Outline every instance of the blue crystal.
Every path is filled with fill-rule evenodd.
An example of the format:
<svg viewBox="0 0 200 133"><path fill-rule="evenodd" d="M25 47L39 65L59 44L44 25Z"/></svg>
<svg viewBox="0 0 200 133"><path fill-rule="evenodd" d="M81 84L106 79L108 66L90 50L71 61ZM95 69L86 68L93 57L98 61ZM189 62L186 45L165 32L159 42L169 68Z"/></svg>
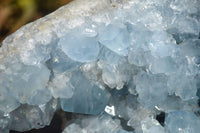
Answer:
<svg viewBox="0 0 200 133"><path fill-rule="evenodd" d="M75 32L74 34L73 32L68 34L67 34L63 37L60 40L58 44L59 45L60 45L62 49L69 57L70 58L76 61L83 62L88 62L95 61L98 55L99 51L99 45L96 39L94 38L85 36Z"/></svg>
<svg viewBox="0 0 200 133"><path fill-rule="evenodd" d="M105 27L101 29L103 30L100 30L98 38L99 38L99 42L107 47L111 50L115 52L120 55L124 55L124 56L128 54L128 48L130 44L130 39L128 31L126 27L126 26L115 25L109 24L111 25L109 25Z"/></svg>
<svg viewBox="0 0 200 133"><path fill-rule="evenodd" d="M195 133L199 132L200 119L193 113L192 112L180 111L173 111L175 112L170 112L167 116L165 122L166 129L171 133L181 133L179 132L188 133Z"/></svg>
<svg viewBox="0 0 200 133"><path fill-rule="evenodd" d="M77 113L86 114L98 114L103 111L108 102L109 98L109 95L108 95L106 90L103 90L101 89L97 86L88 81L82 72L78 71L74 71L76 72L73 72L73 75L70 81L75 90L74 91L74 95L69 99L61 99L61 106L64 111Z"/></svg>

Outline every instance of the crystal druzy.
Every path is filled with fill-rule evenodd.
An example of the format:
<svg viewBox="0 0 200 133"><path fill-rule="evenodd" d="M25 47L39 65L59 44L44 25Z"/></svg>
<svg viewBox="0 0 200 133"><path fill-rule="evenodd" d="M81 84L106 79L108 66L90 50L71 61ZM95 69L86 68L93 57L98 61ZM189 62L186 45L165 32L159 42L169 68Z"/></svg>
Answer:
<svg viewBox="0 0 200 133"><path fill-rule="evenodd" d="M7 133L11 130L22 131L26 131L32 129L38 129L50 124L53 114L60 108L64 111L74 113L75 117L68 123L62 133L158 133L198 133L200 130L200 109L198 105L200 94L200 0L76 0L71 3L61 8L49 15L34 22L24 26L4 40L0 49L0 133Z"/></svg>

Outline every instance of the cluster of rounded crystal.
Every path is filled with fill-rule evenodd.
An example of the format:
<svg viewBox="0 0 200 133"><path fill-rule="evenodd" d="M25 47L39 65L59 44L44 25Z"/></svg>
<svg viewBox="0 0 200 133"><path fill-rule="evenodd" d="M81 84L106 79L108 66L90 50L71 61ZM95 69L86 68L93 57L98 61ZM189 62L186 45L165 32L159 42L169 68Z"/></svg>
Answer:
<svg viewBox="0 0 200 133"><path fill-rule="evenodd" d="M97 116L77 116L76 119L68 123L63 133L68 133L75 132L79 133L84 132L126 133L130 132L139 133L177 133L181 132L196 133L199 131L200 119L198 115L199 109L198 105L200 80L200 3L198 0L186 1L176 0L172 1L166 0L153 0L149 1L131 0L126 2L120 1L106 1L108 4L107 8L95 14L78 18L75 22L79 21L79 25L66 28L66 24L63 19L54 21L49 24L48 19L44 19L46 25L38 26L39 21L35 22L37 27L30 27L26 26L14 34L15 38L11 37L5 41L0 51L0 129L8 131L10 129L19 131L23 131L35 128L39 128L49 123L52 117L53 112L58 108L57 99L61 106L64 111L85 114L91 114ZM166 113L165 120L163 124L155 118L162 112ZM27 28L32 28L31 34L26 35L26 31L31 31Z"/></svg>

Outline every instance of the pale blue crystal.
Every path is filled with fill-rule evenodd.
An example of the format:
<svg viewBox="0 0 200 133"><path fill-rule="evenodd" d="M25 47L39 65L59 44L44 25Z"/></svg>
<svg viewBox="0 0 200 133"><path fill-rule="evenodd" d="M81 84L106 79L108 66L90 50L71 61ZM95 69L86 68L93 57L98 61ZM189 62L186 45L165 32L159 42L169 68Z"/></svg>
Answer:
<svg viewBox="0 0 200 133"><path fill-rule="evenodd" d="M162 104L166 99L168 95L168 90L167 83L165 82L167 79L167 77L166 76L161 74L162 75L155 75L148 73L150 74L144 73L139 73L135 78L136 90L138 93L138 99L141 103L150 108L153 108L154 106L158 106Z"/></svg>
<svg viewBox="0 0 200 133"><path fill-rule="evenodd" d="M178 66L173 59L169 56L161 58L154 59L153 61L152 61L150 69L152 73L156 73L154 74L160 73L164 73L168 74L171 73L175 73L177 70Z"/></svg>
<svg viewBox="0 0 200 133"><path fill-rule="evenodd" d="M15 64L13 67L16 73L15 75L11 75L9 79L8 78L9 84L9 91L12 91L12 95L21 103L27 103L35 105L43 104L47 102L51 99L51 95L49 93L47 89L46 91L46 85L49 79L50 73L50 72L46 67L42 65L39 67L23 65L24 64ZM39 99L36 101L32 101L32 99L38 99L32 98L35 96L40 94L42 90L43 92L44 90L43 95L46 96L42 98L44 99Z"/></svg>
<svg viewBox="0 0 200 133"><path fill-rule="evenodd" d="M168 133L181 133L179 132L188 133L198 133L200 128L199 126L200 124L200 120L195 114L191 112L181 111L173 111L175 112L170 112L167 116L165 121L165 125L166 129L170 132Z"/></svg>
<svg viewBox="0 0 200 133"><path fill-rule="evenodd" d="M118 119L114 119L111 117L105 114L101 114L98 116L93 116L83 117L71 124L64 129L63 133L69 133L73 132L82 133L86 132L89 133L122 133L133 133L132 131L128 132L129 131L123 130L123 129L120 125L120 120Z"/></svg>
<svg viewBox="0 0 200 133"><path fill-rule="evenodd" d="M51 55L52 57L51 59L46 62L47 66L55 73L61 73L71 71L75 69L81 65L82 63L75 61L71 59L67 56L65 52L59 48L56 48L55 51L53 51Z"/></svg>
<svg viewBox="0 0 200 133"><path fill-rule="evenodd" d="M122 129L117 132L118 133L134 133L130 131L130 132Z"/></svg>
<svg viewBox="0 0 200 133"><path fill-rule="evenodd" d="M17 98L14 98L10 93L9 95L9 91L5 88L2 86L0 90L0 111L4 112L9 113L15 109L20 106L20 103L15 99Z"/></svg>
<svg viewBox="0 0 200 133"><path fill-rule="evenodd" d="M158 121L152 118L146 118L141 122L142 128L143 133L165 133L165 131L164 127L161 126Z"/></svg>
<svg viewBox="0 0 200 133"><path fill-rule="evenodd" d="M111 25L106 26L100 30L98 38L100 43L104 45L110 49L111 50L115 52L120 55L127 55L128 53L128 48L130 44L130 39L129 34L125 25L121 26L119 23L119 25L115 25L109 24Z"/></svg>
<svg viewBox="0 0 200 133"><path fill-rule="evenodd" d="M10 115L9 114L5 114L5 113L0 111L0 133L9 133L10 125L11 125L10 122L11 122Z"/></svg>
<svg viewBox="0 0 200 133"><path fill-rule="evenodd" d="M99 51L99 45L96 39L94 38L85 36L75 32L76 33L72 32L72 33L67 34L63 37L62 37L58 43L62 49L65 53L65 54L69 56L72 60L82 62L86 62L95 61L98 55Z"/></svg>
<svg viewBox="0 0 200 133"><path fill-rule="evenodd" d="M53 99L52 100L45 104L39 106L27 105L23 105L18 108L12 112L10 114L11 120L11 124L10 129L13 130L21 132L29 130L34 128L37 129L38 129L50 124L51 120L53 117L54 113L57 109L58 105L57 104L57 100Z"/></svg>
<svg viewBox="0 0 200 133"><path fill-rule="evenodd" d="M66 99L61 99L61 106L64 111L79 113L84 114L98 114L103 111L103 110L108 102L109 96L107 93L107 91L105 90L100 89L97 85L93 84L87 80L83 73L79 71L75 71L72 76L70 80L71 85L74 87L74 96L73 94L72 98Z"/></svg>

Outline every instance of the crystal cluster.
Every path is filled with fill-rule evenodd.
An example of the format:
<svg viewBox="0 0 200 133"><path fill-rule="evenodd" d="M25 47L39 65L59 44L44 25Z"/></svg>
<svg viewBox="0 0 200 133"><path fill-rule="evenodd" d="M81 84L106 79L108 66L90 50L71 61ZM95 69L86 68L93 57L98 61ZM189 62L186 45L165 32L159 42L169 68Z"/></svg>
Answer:
<svg viewBox="0 0 200 133"><path fill-rule="evenodd" d="M26 131L35 128L37 129L49 124L56 110L60 108L67 112L78 113L75 118L67 123L63 133L158 133L198 133L200 130L200 109L198 105L200 94L200 0L101 0L76 0L71 3L61 8L49 15L30 24L26 25L4 40L0 49L0 133L7 133L11 130L22 131ZM165 114L163 120L158 119L159 114Z"/></svg>

